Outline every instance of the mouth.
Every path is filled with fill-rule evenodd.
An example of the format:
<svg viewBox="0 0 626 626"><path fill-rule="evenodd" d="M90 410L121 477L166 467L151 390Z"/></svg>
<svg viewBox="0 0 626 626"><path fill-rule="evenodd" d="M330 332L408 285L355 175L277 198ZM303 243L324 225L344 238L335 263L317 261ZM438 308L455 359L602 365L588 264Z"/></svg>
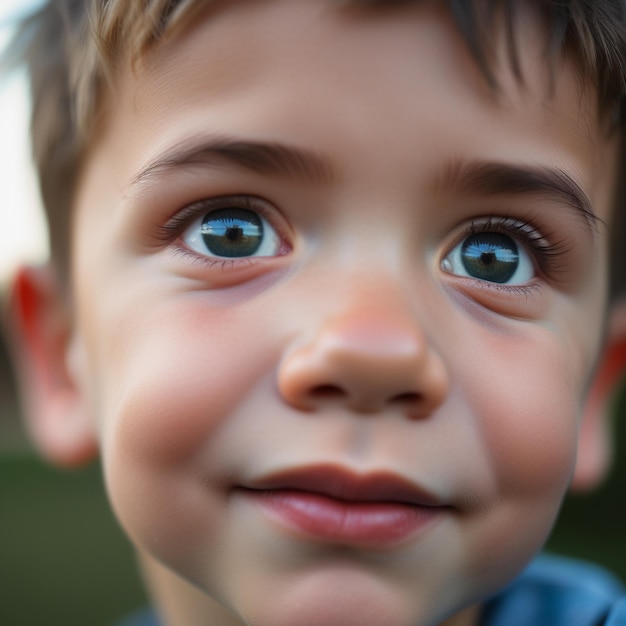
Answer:
<svg viewBox="0 0 626 626"><path fill-rule="evenodd" d="M256 505L274 522L292 532L313 539L331 543L369 547L384 547L401 542L428 528L453 510L433 494L398 475L386 472L359 474L334 466L318 466L276 473L262 478L237 490L242 496Z"/></svg>

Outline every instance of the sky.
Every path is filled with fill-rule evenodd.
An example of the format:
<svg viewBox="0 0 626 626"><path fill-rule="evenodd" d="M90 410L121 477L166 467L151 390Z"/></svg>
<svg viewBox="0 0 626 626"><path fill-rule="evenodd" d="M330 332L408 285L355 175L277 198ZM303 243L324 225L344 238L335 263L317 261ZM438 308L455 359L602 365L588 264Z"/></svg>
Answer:
<svg viewBox="0 0 626 626"><path fill-rule="evenodd" d="M42 218L37 186L32 167L28 139L29 100L23 75L17 71L0 77L0 283L0 289L4 288L18 265L27 262L42 262L47 256L46 232ZM40 0L0 0L0 50L4 48L12 30L7 24L12 16L18 15L37 4Z"/></svg>

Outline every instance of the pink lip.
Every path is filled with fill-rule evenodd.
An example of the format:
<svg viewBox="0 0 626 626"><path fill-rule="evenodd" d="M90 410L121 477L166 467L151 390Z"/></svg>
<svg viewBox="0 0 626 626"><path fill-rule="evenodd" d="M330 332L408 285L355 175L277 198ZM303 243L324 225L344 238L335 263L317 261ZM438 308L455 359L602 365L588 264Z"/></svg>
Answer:
<svg viewBox="0 0 626 626"><path fill-rule="evenodd" d="M263 511L280 524L314 538L336 543L370 546L386 546L403 540L426 528L451 509L430 493L392 473L372 473L361 476L334 466L320 466L270 475L241 490L242 494L259 506Z"/></svg>

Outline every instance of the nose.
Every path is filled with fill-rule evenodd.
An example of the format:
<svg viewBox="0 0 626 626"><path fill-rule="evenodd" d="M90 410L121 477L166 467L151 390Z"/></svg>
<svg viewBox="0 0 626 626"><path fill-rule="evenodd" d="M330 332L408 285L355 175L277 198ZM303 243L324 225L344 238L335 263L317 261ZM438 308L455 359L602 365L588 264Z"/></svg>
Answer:
<svg viewBox="0 0 626 626"><path fill-rule="evenodd" d="M423 417L429 415L443 402L449 387L448 373L440 356L429 344L418 323L411 317L380 309L368 311L356 306L352 311L329 320L321 326L312 339L286 356L280 366L278 376L279 391L289 404L301 410L314 411L331 403L338 403L360 413L376 413L393 406L400 407L409 417Z"/></svg>

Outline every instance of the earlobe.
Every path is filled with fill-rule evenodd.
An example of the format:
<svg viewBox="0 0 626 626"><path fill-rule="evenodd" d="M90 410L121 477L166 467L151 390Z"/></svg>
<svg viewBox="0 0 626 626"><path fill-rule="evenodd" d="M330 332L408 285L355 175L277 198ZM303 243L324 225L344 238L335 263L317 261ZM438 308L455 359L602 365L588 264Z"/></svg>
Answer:
<svg viewBox="0 0 626 626"><path fill-rule="evenodd" d="M611 416L612 402L624 379L626 371L626 299L614 306L610 318L605 349L599 361L597 370L590 388L583 414L579 439L577 463L571 486L574 491L588 491L600 484L610 469L612 458L612 441Z"/></svg>
<svg viewBox="0 0 626 626"><path fill-rule="evenodd" d="M71 365L72 353L77 349L72 334L72 327L70 315L54 272L50 266L22 268L16 275L10 300L9 315L10 340L17 367L18 379L27 426L34 443L42 455L54 463L64 466L76 466L87 462L95 457L97 452L96 439L92 424L86 411L82 390L77 382Z"/></svg>

